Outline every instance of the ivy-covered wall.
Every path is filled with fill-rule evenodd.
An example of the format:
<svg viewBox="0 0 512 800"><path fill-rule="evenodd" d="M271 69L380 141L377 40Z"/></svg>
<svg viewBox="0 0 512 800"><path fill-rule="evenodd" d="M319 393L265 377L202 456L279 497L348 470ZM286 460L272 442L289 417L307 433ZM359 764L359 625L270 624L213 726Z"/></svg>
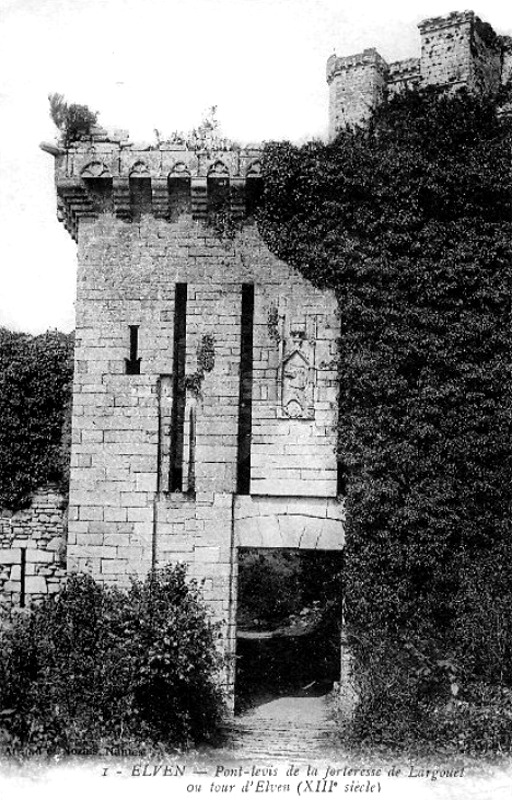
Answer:
<svg viewBox="0 0 512 800"><path fill-rule="evenodd" d="M16 510L28 506L34 491L50 483L55 483L66 493L69 473L71 383L73 372L73 336L54 331L35 336L0 328L0 507Z"/></svg>
<svg viewBox="0 0 512 800"><path fill-rule="evenodd" d="M360 701L356 719L360 736L394 742L431 733L433 725L443 740L443 730L457 742L469 703L485 711L502 686L510 693L512 637L510 590L510 513L512 474L510 411L512 354L510 346L511 246L510 119L500 114L506 91L494 101L463 92L450 96L419 90L395 97L376 112L369 127L341 132L332 144L310 143L299 148L286 143L268 146L264 163L265 187L260 229L271 250L319 287L334 289L340 306L338 451L347 493L345 600L347 628L354 658ZM503 726L510 725L510 708L506 709Z"/></svg>

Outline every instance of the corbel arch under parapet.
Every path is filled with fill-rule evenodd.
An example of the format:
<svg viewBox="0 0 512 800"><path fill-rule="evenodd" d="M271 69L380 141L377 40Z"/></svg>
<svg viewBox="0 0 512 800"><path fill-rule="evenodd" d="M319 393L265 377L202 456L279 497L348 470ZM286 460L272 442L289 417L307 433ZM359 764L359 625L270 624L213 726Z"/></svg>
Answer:
<svg viewBox="0 0 512 800"><path fill-rule="evenodd" d="M219 159L209 166L207 174L207 178L229 178L230 176L229 170L225 163Z"/></svg>
<svg viewBox="0 0 512 800"><path fill-rule="evenodd" d="M140 160L135 161L130 170L129 175L130 178L150 178L151 174L148 165L144 161L139 159Z"/></svg>
<svg viewBox="0 0 512 800"><path fill-rule="evenodd" d="M262 171L262 166L261 161L258 159L249 163L246 170L246 178L260 178Z"/></svg>
<svg viewBox="0 0 512 800"><path fill-rule="evenodd" d="M191 173L189 168L185 162L176 162L171 170L169 171L168 176L169 179L180 178L191 178Z"/></svg>
<svg viewBox="0 0 512 800"><path fill-rule="evenodd" d="M111 178L112 176L110 170L104 162L97 160L92 160L83 167L80 174L82 178L86 179Z"/></svg>
<svg viewBox="0 0 512 800"><path fill-rule="evenodd" d="M82 185L80 191L84 202L83 209L87 208L95 216L104 212L113 212L112 187L113 183L111 171L106 164L98 159L93 159L86 164L81 170L80 174Z"/></svg>

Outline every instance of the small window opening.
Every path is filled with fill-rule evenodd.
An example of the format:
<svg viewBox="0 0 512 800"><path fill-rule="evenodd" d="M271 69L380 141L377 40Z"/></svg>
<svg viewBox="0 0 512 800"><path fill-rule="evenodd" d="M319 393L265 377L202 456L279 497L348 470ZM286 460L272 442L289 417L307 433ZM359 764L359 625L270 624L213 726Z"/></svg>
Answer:
<svg viewBox="0 0 512 800"><path fill-rule="evenodd" d="M138 355L139 331L139 325L129 325L130 349L130 358L125 359L126 369L126 375L140 375L140 367L141 359Z"/></svg>

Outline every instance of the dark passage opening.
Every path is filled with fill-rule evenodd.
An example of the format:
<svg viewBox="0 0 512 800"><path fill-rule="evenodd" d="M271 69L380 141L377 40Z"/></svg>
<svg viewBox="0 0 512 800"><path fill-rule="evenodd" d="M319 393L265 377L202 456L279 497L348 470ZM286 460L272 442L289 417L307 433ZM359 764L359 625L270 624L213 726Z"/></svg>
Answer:
<svg viewBox="0 0 512 800"><path fill-rule="evenodd" d="M246 183L246 216L249 218L253 217L260 206L262 201L263 189L263 182L261 178L257 177L248 177Z"/></svg>
<svg viewBox="0 0 512 800"><path fill-rule="evenodd" d="M170 219L174 222L183 214L191 213L191 182L190 178L184 177L169 178L168 182L169 194L169 199Z"/></svg>
<svg viewBox="0 0 512 800"><path fill-rule="evenodd" d="M181 491L183 483L183 464L184 424L186 399L185 378L186 354L186 324L187 302L187 283L182 283L176 283L174 318L173 382L172 389L173 397L170 438L171 442L170 463L170 491Z"/></svg>
<svg viewBox="0 0 512 800"><path fill-rule="evenodd" d="M151 214L152 208L152 201L151 178L134 178L130 177L129 181L130 195L130 203L131 217L134 222L140 222L142 215L147 214Z"/></svg>
<svg viewBox="0 0 512 800"><path fill-rule="evenodd" d="M228 211L230 206L230 185L229 178L213 177L207 179L207 191L208 213L219 213L223 211Z"/></svg>
<svg viewBox="0 0 512 800"><path fill-rule="evenodd" d="M239 399L238 443L237 460L237 494L250 494L251 455L252 415L253 352L254 295L254 284L242 284L241 318L240 386Z"/></svg>
<svg viewBox="0 0 512 800"><path fill-rule="evenodd" d="M113 202L113 183L112 179L102 178L86 178L84 181L86 185L89 198L92 200L93 206L95 213L113 213L114 209Z"/></svg>
<svg viewBox="0 0 512 800"><path fill-rule="evenodd" d="M288 549L240 548L238 552L238 588L235 693L235 711L240 712L281 697L301 697L326 695L340 677L340 650L343 584L343 552Z"/></svg>

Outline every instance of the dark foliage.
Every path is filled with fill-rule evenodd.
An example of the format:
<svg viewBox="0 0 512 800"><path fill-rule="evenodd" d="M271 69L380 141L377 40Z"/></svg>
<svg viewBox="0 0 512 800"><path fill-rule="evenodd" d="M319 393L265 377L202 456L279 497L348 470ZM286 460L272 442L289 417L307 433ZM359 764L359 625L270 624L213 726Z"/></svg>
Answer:
<svg viewBox="0 0 512 800"><path fill-rule="evenodd" d="M15 509L27 504L33 491L48 482L57 483L66 492L69 466L69 425L73 368L73 336L53 331L34 337L0 328L0 475L0 506Z"/></svg>
<svg viewBox="0 0 512 800"><path fill-rule="evenodd" d="M413 738L429 730L426 720L448 703L468 702L474 681L511 686L512 675L497 665L511 647L511 585L499 564L511 562L510 512L512 467L510 442L511 376L510 328L512 203L510 160L510 122L498 118L494 103L463 94L448 97L429 92L413 92L395 98L377 112L369 130L344 131L332 144L311 143L299 149L286 143L266 148L264 202L259 227L272 250L317 285L335 290L341 309L339 455L348 476L346 610L360 692L358 735L392 742L407 729ZM433 676L438 663L450 663L462 682L425 679L424 658ZM410 646L421 661L411 661ZM388 702L393 693L401 702Z"/></svg>
<svg viewBox="0 0 512 800"><path fill-rule="evenodd" d="M214 644L215 629L210 625L196 588L187 583L185 569L182 565L151 574L144 583L134 582L128 592L107 588L87 576L71 575L63 592L4 625L0 633L0 719L3 726L4 749L13 754L83 752L91 754L100 753L113 746L130 746L139 751L156 746L179 747L213 736L222 714L222 696L215 679L220 665Z"/></svg>
<svg viewBox="0 0 512 800"><path fill-rule="evenodd" d="M277 550L253 548L244 548L239 551L238 602L238 624L245 628L259 628L270 630L289 623L299 615L307 616L314 607L324 614L338 599L341 594L342 568L340 554L324 551Z"/></svg>
<svg viewBox="0 0 512 800"><path fill-rule="evenodd" d="M96 123L98 115L97 112L92 112L86 105L72 104L68 104L63 96L57 93L49 94L50 110L50 115L54 123L61 133L64 146L67 147L72 143L88 137L91 133L91 129Z"/></svg>

